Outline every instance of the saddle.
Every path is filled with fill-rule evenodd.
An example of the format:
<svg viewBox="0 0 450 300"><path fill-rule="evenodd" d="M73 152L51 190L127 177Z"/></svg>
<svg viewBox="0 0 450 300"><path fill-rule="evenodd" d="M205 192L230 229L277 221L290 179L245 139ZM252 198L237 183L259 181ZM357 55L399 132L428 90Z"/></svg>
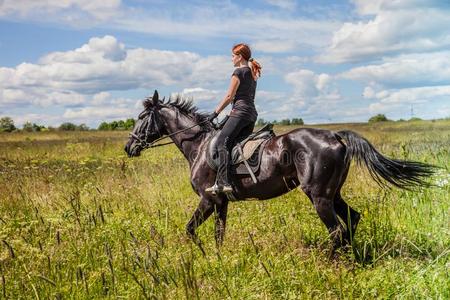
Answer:
<svg viewBox="0 0 450 300"><path fill-rule="evenodd" d="M250 175L256 184L256 178L254 174L258 171L260 166L262 153L265 145L275 134L273 131L273 124L267 124L257 131L242 139L237 141L237 142L230 152L230 163L232 173L238 175ZM210 139L206 148L207 150L207 162L210 167L216 171L218 167L217 150L216 144L219 130L210 138Z"/></svg>

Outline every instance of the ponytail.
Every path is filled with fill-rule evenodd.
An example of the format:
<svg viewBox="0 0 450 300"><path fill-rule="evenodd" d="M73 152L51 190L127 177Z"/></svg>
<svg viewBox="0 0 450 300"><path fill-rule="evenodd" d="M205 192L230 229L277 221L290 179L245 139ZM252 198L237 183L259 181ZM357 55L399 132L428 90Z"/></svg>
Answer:
<svg viewBox="0 0 450 300"><path fill-rule="evenodd" d="M261 70L262 68L259 62L252 58L251 58L247 61L249 62L248 64L251 70L252 74L253 77L255 81L260 77L261 77Z"/></svg>
<svg viewBox="0 0 450 300"><path fill-rule="evenodd" d="M250 67L252 74L254 80L256 81L261 75L261 71L262 67L261 67L260 63L251 57L251 52L250 48L247 44L241 43L234 45L232 49L233 53L242 55L243 58L248 61L248 66Z"/></svg>

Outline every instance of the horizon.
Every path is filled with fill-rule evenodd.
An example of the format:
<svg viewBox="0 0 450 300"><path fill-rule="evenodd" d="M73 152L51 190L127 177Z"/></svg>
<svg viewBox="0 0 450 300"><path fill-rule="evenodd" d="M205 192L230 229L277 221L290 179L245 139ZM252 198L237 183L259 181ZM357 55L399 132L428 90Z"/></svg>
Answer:
<svg viewBox="0 0 450 300"><path fill-rule="evenodd" d="M300 118L307 124L365 123L371 117L381 113L394 120L416 117L425 120L445 119L450 116L450 30L450 3L438 0L427 3L406 0L398 1L378 0L369 2L361 0L333 1L252 0L243 4L236 1L219 2L193 1L157 1L125 0L93 1L71 0L61 3L54 1L44 2L3 0L0 5L0 117L11 116L17 128L28 122L54 127L66 122L97 128L100 123L135 118L142 109L141 102L156 89L167 97L179 94L192 98L202 112L210 112L225 94L233 68L230 55L232 44L245 41L252 47L253 57L262 64L263 72L258 84L255 101L260 118L267 121Z"/></svg>
<svg viewBox="0 0 450 300"><path fill-rule="evenodd" d="M427 122L446 121L450 120L450 117L439 118L435 119L423 119L415 117L408 119L390 119L382 121L374 121L372 122L368 120L364 121L344 122L320 123L288 124L281 124L282 120L269 120L271 121L264 120L263 126L256 121L255 127L264 126L264 124L271 123L275 126L319 126L326 125L324 126L343 125L350 125L379 124L393 122L391 123L406 122L420 122L422 121ZM97 127L92 127L88 126L84 123L80 123L66 122L53 126L51 125L47 126L35 123L29 122L28 121L28 125L36 125L42 128L39 130L30 130L34 132L37 131L42 131L42 129L49 129L57 131L71 131L73 130L61 130L59 127L64 124L71 124L77 126L87 126L86 129L75 129L74 131L125 131L130 129L125 128L117 129L101 129L99 128L102 123L110 124L113 122L118 122L122 121L125 122L129 119L116 119L109 121L100 121ZM16 126L16 129L10 132L22 131L25 124L22 124L22 126ZM5 131L0 131L0 133L3 132L10 133ZM137 119L130 118L135 121ZM293 119L288 119L291 121Z"/></svg>

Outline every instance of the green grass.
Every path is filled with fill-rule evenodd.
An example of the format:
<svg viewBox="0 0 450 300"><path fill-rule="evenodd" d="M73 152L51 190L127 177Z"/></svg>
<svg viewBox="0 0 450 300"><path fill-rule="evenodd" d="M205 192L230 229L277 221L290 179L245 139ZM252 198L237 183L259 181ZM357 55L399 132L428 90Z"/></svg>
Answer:
<svg viewBox="0 0 450 300"><path fill-rule="evenodd" d="M432 180L441 187L410 192L393 189L386 191L380 190L364 170L353 167L343 191L344 199L363 214L353 249L340 255L338 259L328 259L328 233L305 195L297 190L270 201L235 202L230 205L225 242L221 249L215 248L213 220L209 220L197 231L204 244L206 256L185 236L185 225L200 200L190 187L188 165L179 151L172 146L145 151L140 158L132 159L125 157L123 147L127 137L126 132L22 133L0 134L0 298L16 299L81 298L193 298L210 299L239 298L245 299L314 298L318 299L351 298L423 298L450 299L449 277L450 261L449 193L450 189L450 121L422 122L388 122L377 124L337 124L318 127L336 130L351 129L361 133L386 155L430 163L443 167ZM286 132L294 127L277 127L276 132Z"/></svg>

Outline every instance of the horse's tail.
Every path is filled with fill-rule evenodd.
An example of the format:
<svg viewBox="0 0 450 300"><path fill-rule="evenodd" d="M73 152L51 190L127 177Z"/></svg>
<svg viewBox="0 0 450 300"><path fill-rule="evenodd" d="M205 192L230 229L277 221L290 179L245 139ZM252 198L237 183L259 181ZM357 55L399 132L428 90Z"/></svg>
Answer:
<svg viewBox="0 0 450 300"><path fill-rule="evenodd" d="M436 167L432 165L424 163L412 161L404 161L388 158L379 153L372 144L363 137L352 131L345 130L337 132L338 137L345 139L345 143L347 147L346 161L350 162L351 158L356 158L357 163L361 166L362 162L367 167L372 178L382 187L386 187L386 181L395 186L404 189L410 189L417 186L431 186L431 184L423 180L434 173Z"/></svg>

